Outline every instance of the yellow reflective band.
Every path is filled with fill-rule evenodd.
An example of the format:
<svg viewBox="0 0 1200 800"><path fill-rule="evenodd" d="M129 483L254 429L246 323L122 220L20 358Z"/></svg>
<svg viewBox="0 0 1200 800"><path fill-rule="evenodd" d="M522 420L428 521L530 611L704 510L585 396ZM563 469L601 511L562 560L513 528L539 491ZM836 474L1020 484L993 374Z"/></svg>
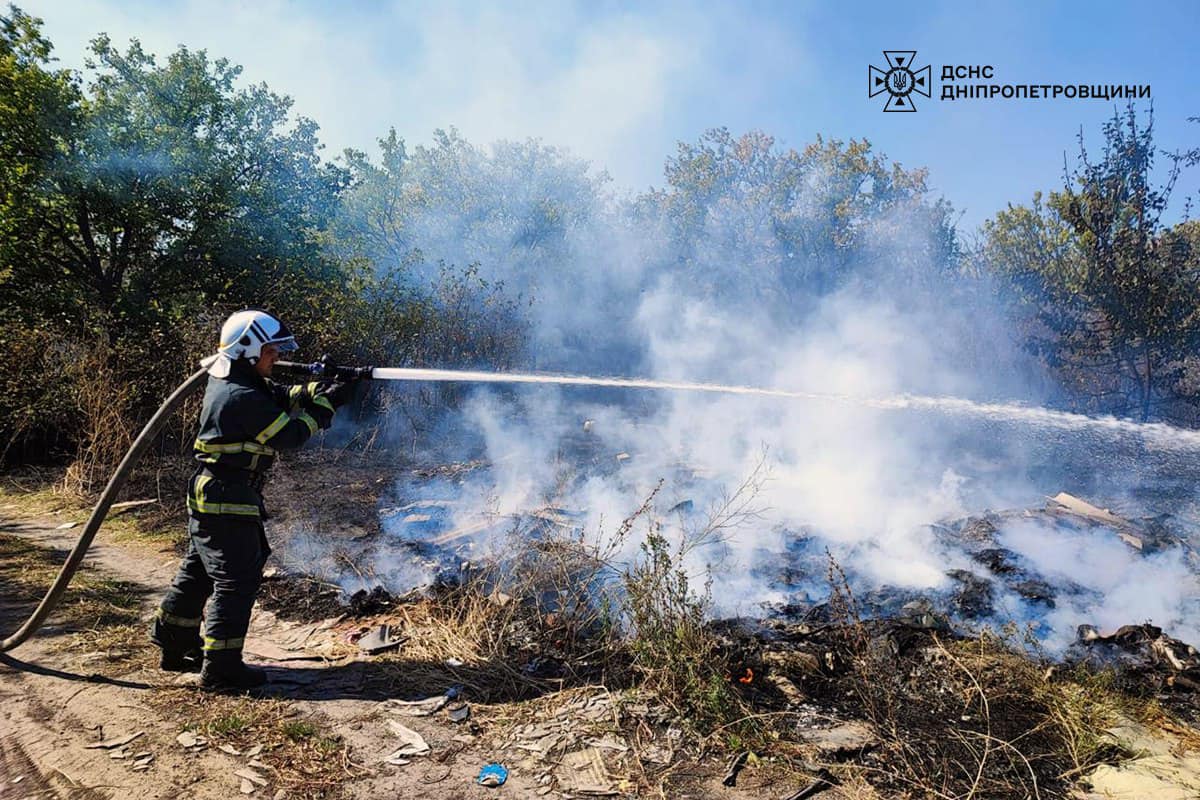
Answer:
<svg viewBox="0 0 1200 800"><path fill-rule="evenodd" d="M193 495L189 497L189 501L195 500L198 504L204 504L204 490L206 486L211 480L211 476L207 475L199 475L196 480Z"/></svg>
<svg viewBox="0 0 1200 800"><path fill-rule="evenodd" d="M331 402L327 397L318 395L313 400L314 404L319 405L327 409L328 409L332 414L335 410Z"/></svg>
<svg viewBox="0 0 1200 800"><path fill-rule="evenodd" d="M284 412L279 415L270 425L255 437L257 442L264 443L285 427L291 418L288 413Z"/></svg>
<svg viewBox="0 0 1200 800"><path fill-rule="evenodd" d="M305 385L292 385L288 391L288 396L293 403L299 399L305 388Z"/></svg>
<svg viewBox="0 0 1200 800"><path fill-rule="evenodd" d="M201 623L201 618L186 618L177 616L169 613L160 608L156 610L155 618L165 623L179 627L195 628L198 629Z"/></svg>
<svg viewBox="0 0 1200 800"><path fill-rule="evenodd" d="M295 418L304 422L309 428L310 435L314 434L318 430L319 426L315 419L306 413L302 413Z"/></svg>
<svg viewBox="0 0 1200 800"><path fill-rule="evenodd" d="M229 650L241 650L244 645L244 637L221 640L212 638L208 636L204 636L203 647L204 651Z"/></svg>
<svg viewBox="0 0 1200 800"><path fill-rule="evenodd" d="M229 515L259 517L260 511L257 505L222 503L210 503L202 501L198 501L194 498L188 497L188 509L200 514Z"/></svg>
<svg viewBox="0 0 1200 800"><path fill-rule="evenodd" d="M256 442L212 443L205 442L197 438L194 443L194 449L207 454L230 454L246 452L262 455L268 455L273 456L277 455L277 451L269 446Z"/></svg>
<svg viewBox="0 0 1200 800"><path fill-rule="evenodd" d="M230 503L210 503L205 498L204 489L211 479L209 475L200 475L196 481L195 490L188 498L188 508L192 511L203 514L249 516L260 517L260 510L257 505Z"/></svg>

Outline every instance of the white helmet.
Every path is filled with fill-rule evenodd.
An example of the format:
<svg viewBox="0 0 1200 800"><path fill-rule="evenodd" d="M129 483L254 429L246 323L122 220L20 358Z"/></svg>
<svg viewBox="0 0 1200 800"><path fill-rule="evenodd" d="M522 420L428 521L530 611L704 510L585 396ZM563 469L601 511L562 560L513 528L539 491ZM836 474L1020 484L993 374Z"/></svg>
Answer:
<svg viewBox="0 0 1200 800"><path fill-rule="evenodd" d="M208 368L209 374L218 377L228 377L233 360L244 358L254 365L261 355L262 347L269 344L277 346L281 352L289 352L298 349L294 337L284 323L267 312L254 309L249 309L233 313L221 328L219 352Z"/></svg>

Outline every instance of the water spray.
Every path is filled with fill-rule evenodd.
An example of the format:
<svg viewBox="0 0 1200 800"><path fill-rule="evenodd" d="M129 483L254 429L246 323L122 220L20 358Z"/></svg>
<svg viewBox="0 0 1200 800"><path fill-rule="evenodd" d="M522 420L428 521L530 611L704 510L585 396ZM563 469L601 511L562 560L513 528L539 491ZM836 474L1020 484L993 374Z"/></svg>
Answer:
<svg viewBox="0 0 1200 800"><path fill-rule="evenodd" d="M333 380L354 380L363 379L389 381L551 385L703 393L856 405L868 409L928 411L1022 423L1071 431L1093 430L1118 435L1134 435L1161 450L1200 451L1200 431L1182 429L1165 423L1148 423L1108 416L1100 417L1012 403L987 403L951 396L940 397L902 393L885 397L871 397L700 382L670 381L629 378L443 369L354 367L330 365L327 360L312 363L276 362L279 368Z"/></svg>

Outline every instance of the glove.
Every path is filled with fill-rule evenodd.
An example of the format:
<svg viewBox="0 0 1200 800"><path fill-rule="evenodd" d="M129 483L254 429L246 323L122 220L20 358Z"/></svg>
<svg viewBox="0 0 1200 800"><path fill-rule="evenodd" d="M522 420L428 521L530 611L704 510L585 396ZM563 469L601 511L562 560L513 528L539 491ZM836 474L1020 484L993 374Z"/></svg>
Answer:
<svg viewBox="0 0 1200 800"><path fill-rule="evenodd" d="M352 398L358 382L357 379L349 381L337 381L322 387L317 391L317 396L327 398L332 405L334 409L339 408L347 403Z"/></svg>

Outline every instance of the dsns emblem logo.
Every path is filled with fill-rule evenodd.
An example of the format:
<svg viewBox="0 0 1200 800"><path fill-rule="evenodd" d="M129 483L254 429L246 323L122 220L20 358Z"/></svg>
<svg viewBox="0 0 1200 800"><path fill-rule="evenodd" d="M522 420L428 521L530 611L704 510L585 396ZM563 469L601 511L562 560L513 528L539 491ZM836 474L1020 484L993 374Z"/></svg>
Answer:
<svg viewBox="0 0 1200 800"><path fill-rule="evenodd" d="M917 111L911 95L915 92L926 97L931 97L931 66L926 66L914 72L913 65L917 51L892 51L882 51L890 69L885 71L873 66L869 66L869 98L886 91L889 95L883 111L888 112L910 112Z"/></svg>

